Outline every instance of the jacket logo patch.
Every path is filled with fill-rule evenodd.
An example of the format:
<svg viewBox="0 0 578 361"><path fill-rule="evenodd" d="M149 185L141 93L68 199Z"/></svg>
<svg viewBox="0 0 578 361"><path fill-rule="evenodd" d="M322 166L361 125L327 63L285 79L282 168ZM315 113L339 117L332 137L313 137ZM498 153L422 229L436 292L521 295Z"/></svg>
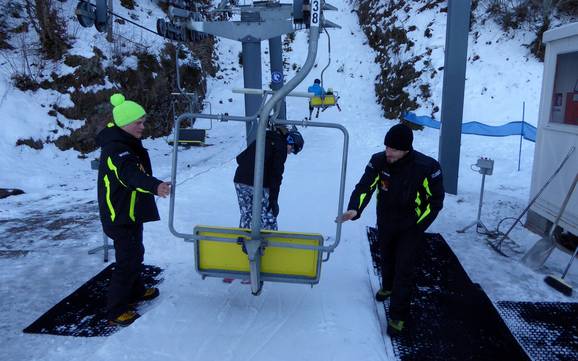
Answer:
<svg viewBox="0 0 578 361"><path fill-rule="evenodd" d="M121 157L131 154L127 151L124 152L119 154L119 157Z"/></svg>
<svg viewBox="0 0 578 361"><path fill-rule="evenodd" d="M432 179L437 177L441 174L441 170L438 170L432 174L431 177Z"/></svg>
<svg viewBox="0 0 578 361"><path fill-rule="evenodd" d="M380 188L385 191L388 191L389 189L390 183L388 179L381 179L380 184Z"/></svg>

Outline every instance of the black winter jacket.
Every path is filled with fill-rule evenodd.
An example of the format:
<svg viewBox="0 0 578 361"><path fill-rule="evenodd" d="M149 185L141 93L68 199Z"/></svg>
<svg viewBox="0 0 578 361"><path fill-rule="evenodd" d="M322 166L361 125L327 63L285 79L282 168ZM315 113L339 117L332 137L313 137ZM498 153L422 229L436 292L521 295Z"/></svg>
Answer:
<svg viewBox="0 0 578 361"><path fill-rule="evenodd" d="M101 148L101 152L98 176L98 199L101 222L104 226L129 225L160 220L154 197L161 181L153 177L150 159L147 151L142 145L141 141L111 123L97 135L97 143Z"/></svg>
<svg viewBox="0 0 578 361"><path fill-rule="evenodd" d="M385 152L376 153L371 158L360 181L356 186L349 201L348 210L356 210L358 214L354 219L358 219L370 200L373 192L377 189L377 222L379 227L394 227L401 230L416 227L424 232L430 226L443 206L443 201L445 196L440 165L436 160L412 149L404 158L391 164L387 162Z"/></svg>
<svg viewBox="0 0 578 361"><path fill-rule="evenodd" d="M270 202L277 202L283 175L284 167L287 157L287 146L285 137L277 132L271 131L266 132L263 188L269 188L269 194ZM253 141L247 148L236 157L238 165L234 178L234 182L243 184L253 186L254 178L255 157L256 145Z"/></svg>

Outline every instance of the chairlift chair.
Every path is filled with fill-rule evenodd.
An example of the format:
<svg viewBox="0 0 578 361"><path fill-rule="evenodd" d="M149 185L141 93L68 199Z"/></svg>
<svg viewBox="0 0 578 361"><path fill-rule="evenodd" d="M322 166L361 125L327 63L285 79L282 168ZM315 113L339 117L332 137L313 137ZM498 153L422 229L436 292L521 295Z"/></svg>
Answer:
<svg viewBox="0 0 578 361"><path fill-rule="evenodd" d="M202 108L202 104L207 104L210 108L210 103L206 102L200 103L197 92L187 92L181 85L180 66L179 61L180 43L175 48L175 63L176 85L179 92L171 93L173 98L171 102L171 107L173 115L173 121L176 121L177 117L176 112L176 106L184 100L187 106L189 113L196 113L200 112ZM193 128L196 120L194 117L191 121L190 128L186 128L180 129L179 136L174 138L179 145L187 147L194 146L204 146L206 138L206 131L212 129L212 121L210 124L209 128ZM172 141L168 143L172 145Z"/></svg>
<svg viewBox="0 0 578 361"><path fill-rule="evenodd" d="M174 137L171 178L172 182L169 212L169 228L172 234L187 241L195 242L196 270L204 277L230 277L251 280L251 292L255 295L260 295L264 281L302 283L313 285L319 281L321 266L321 262L327 261L340 242L341 230L341 223L337 223L335 237L331 245L326 245L327 240L321 234L272 231L262 230L260 218L265 140L266 128L277 124L331 128L340 130L343 134L343 146L337 215L342 214L349 138L347 130L341 124L282 120L277 119L278 111L271 115L275 108L297 85L301 83L314 66L320 29L322 25L329 25L328 21L322 22L322 6L315 2L315 6L311 6L309 26L309 47L306 61L293 78L275 92L255 89L246 90L263 92L262 102L257 114L243 117L239 116L185 113L178 117L174 125ZM178 232L174 226L175 201L177 186L176 175L181 121L201 118L222 121L238 121L256 123L255 191L253 201L253 221L251 229L205 226L196 226L192 233ZM267 102L267 96L272 96ZM306 97L311 97L307 92Z"/></svg>
<svg viewBox="0 0 578 361"><path fill-rule="evenodd" d="M309 117L311 119L314 109L317 109L316 114L316 118L318 118L320 110L322 112L331 107L336 106L339 111L341 111L338 101L340 97L336 91L332 91L330 87L325 94L321 96L314 96L310 98L309 105L310 112Z"/></svg>
<svg viewBox="0 0 578 361"><path fill-rule="evenodd" d="M253 294L258 296L262 289L263 282L279 282L308 284L312 286L319 282L322 262L327 261L340 242L341 224L338 222L334 240L327 246L329 239L318 233L309 233L261 230L256 240L251 229L228 227L197 225L191 234L177 231L174 226L178 145L174 141L173 148L172 181L169 215L169 228L174 235L195 244L195 269L203 277L232 278L250 280ZM341 129L344 137L338 207L337 215L342 213L349 137L346 129L341 124L311 122L307 122L307 126ZM198 118L245 121L247 117L220 115L186 113L178 117L175 123L175 136L178 140L183 129L180 128L181 122L187 119ZM296 125L304 125L303 122L282 120L275 124Z"/></svg>
<svg viewBox="0 0 578 361"><path fill-rule="evenodd" d="M212 121L208 128L200 128L195 126L195 119L192 119L189 127L181 128L178 137L176 140L178 144L185 147L198 146L206 146L206 132L212 128ZM173 115L173 122L179 117L176 114L176 107L184 98L190 112L197 112L201 110L200 105L196 99L196 93L172 93L174 98L171 103L171 108ZM203 104L210 106L210 102L203 102ZM169 145L173 145L173 141L169 141Z"/></svg>

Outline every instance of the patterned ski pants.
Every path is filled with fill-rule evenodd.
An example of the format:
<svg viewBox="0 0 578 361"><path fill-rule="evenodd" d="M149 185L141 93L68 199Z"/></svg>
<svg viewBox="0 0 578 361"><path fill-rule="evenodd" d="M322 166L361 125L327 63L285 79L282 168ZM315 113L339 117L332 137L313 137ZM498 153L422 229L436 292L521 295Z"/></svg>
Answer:
<svg viewBox="0 0 578 361"><path fill-rule="evenodd" d="M253 186L238 183L234 183L239 205L241 216L239 226L241 228L251 228L252 214L252 206L254 190ZM278 228L276 217L268 210L269 206L269 188L263 188L261 215L262 229L273 230L277 230Z"/></svg>

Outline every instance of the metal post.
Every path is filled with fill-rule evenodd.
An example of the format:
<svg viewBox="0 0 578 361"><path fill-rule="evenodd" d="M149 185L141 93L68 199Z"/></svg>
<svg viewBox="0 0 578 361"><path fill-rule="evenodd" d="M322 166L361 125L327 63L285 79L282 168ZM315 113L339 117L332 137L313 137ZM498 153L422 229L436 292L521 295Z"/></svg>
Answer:
<svg viewBox="0 0 578 361"><path fill-rule="evenodd" d="M108 24L111 20L108 14L107 3L108 0L96 0L95 19L95 26L98 32L102 32L106 31Z"/></svg>
<svg viewBox="0 0 578 361"><path fill-rule="evenodd" d="M478 210L477 217L476 221L475 221L461 229L456 232L461 233L465 233L466 230L476 225L476 229L481 228L485 231L484 232L488 233L488 230L481 220L481 214L483 202L483 197L485 185L485 180L486 174L482 172L482 181L480 194Z"/></svg>
<svg viewBox="0 0 578 361"><path fill-rule="evenodd" d="M269 44L271 75L271 82L270 86L272 90L279 90L283 86L284 80L283 70L282 47L282 43L281 36L269 39ZM279 116L280 119L286 119L286 105L285 98L280 101L279 106L280 107Z"/></svg>
<svg viewBox="0 0 578 361"><path fill-rule="evenodd" d="M265 142L266 130L269 116L275 105L280 101L291 91L301 83L313 67L316 57L319 37L321 16L321 4L320 0L312 0L311 5L311 24L309 34L309 45L307 58L301 70L286 84L268 100L261 110L257 131L256 140L255 165L254 176L254 188L252 210L251 235L251 239L245 242L246 247L253 243L261 245L261 207L263 188L264 165L265 151ZM260 274L251 277L251 286L253 294L259 294L261 286L259 279ZM252 256L249 256L250 261Z"/></svg>
<svg viewBox="0 0 578 361"><path fill-rule="evenodd" d="M113 41L113 23L112 18L111 16L110 21L107 22L107 35L106 37L107 41L112 43ZM107 0L108 4L108 9L109 13L112 13L113 11L113 0Z"/></svg>
<svg viewBox="0 0 578 361"><path fill-rule="evenodd" d="M109 249L114 249L114 246L108 244L108 239L107 235L103 232L103 245L101 246L96 247L88 251L88 254L93 254L101 250L105 251L104 252L103 257L104 255L104 260L103 260L105 263L108 262L109 257L108 254Z"/></svg>
<svg viewBox="0 0 578 361"><path fill-rule="evenodd" d="M261 62L261 45L260 41L249 40L251 41L242 41L242 57L243 67L244 87L249 88L262 89ZM254 115L260 108L262 100L261 95L245 94L245 115L248 116ZM255 140L257 128L257 122L248 122L246 125L246 138L247 146Z"/></svg>
<svg viewBox="0 0 578 361"><path fill-rule="evenodd" d="M523 102L523 109L521 126L521 130L519 144L519 150L518 167L518 171L520 171L521 158L522 146L523 135L524 131L525 115L525 102Z"/></svg>
<svg viewBox="0 0 578 361"><path fill-rule="evenodd" d="M439 159L444 175L444 186L446 193L457 195L462 122L467 52L471 0L448 0L448 10L446 30L446 40L441 117L442 125L440 133L439 152Z"/></svg>
<svg viewBox="0 0 578 361"><path fill-rule="evenodd" d="M481 190L480 194L478 210L477 217L477 223L478 225L482 224L481 221L481 212L483 203L483 199L485 184L485 180L486 174L482 174L482 179Z"/></svg>
<svg viewBox="0 0 578 361"><path fill-rule="evenodd" d="M103 238L104 256L104 261L105 263L108 262L109 257L108 256L108 252L110 247L109 246L108 241L108 237L103 231Z"/></svg>
<svg viewBox="0 0 578 361"><path fill-rule="evenodd" d="M319 23L313 25L313 19L310 32L308 56L303 67L279 92L275 93L269 101L264 106L260 114L259 125L257 130L254 179L254 190L252 210L252 223L251 225L252 231L251 235L253 239L258 239L260 234L261 226L261 207L263 187L265 141L266 129L269 115L276 103L283 98L301 82L313 67L317 52L317 48L319 36ZM319 5L319 0L313 0L313 4ZM321 18L318 12L316 19Z"/></svg>
<svg viewBox="0 0 578 361"><path fill-rule="evenodd" d="M573 254L571 259L569 263L567 265L561 277L562 279L565 278L565 277L571 266L578 253L578 247L576 247Z"/></svg>

